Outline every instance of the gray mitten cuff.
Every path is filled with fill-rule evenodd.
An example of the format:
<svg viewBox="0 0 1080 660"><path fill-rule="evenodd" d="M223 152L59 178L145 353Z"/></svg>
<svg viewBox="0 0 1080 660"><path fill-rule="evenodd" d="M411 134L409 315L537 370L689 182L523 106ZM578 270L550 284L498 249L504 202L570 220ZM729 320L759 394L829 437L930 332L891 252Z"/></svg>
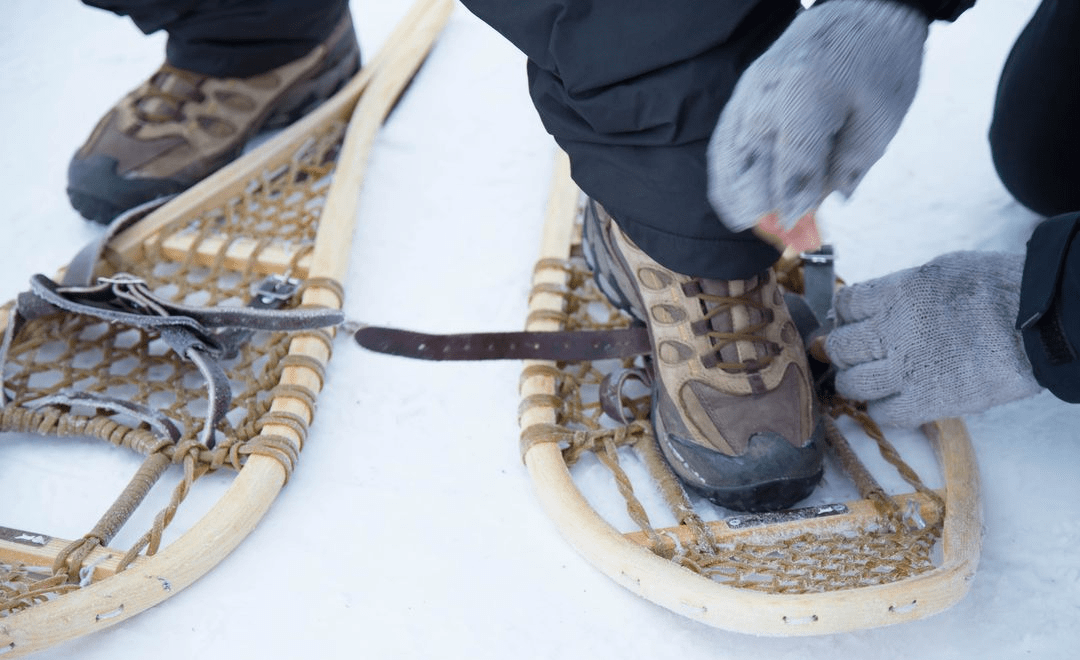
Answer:
<svg viewBox="0 0 1080 660"><path fill-rule="evenodd" d="M910 6L921 11L931 20L937 20L954 21L965 11L975 5L975 0L886 0Z"/></svg>

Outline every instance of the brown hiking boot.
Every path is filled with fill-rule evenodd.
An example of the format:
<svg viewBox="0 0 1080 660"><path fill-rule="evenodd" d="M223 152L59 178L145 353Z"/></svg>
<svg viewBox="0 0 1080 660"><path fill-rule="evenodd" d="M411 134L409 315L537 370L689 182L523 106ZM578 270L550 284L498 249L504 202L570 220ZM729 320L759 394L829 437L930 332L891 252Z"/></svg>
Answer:
<svg viewBox="0 0 1080 660"><path fill-rule="evenodd" d="M130 93L102 118L84 145L75 154L69 166L67 190L72 206L87 219L106 223L130 208L157 198L181 192L239 156L247 142L261 130L283 126L299 118L338 90L358 69L360 54L351 19L348 12L326 41L301 58L267 72L247 78L215 78L180 69L166 63L142 85Z"/></svg>
<svg viewBox="0 0 1080 660"><path fill-rule="evenodd" d="M633 244L598 203L589 202L585 223L585 253L601 288L616 306L626 310L647 325L652 343L653 394L652 421L658 443L675 473L688 485L721 506L742 511L768 511L787 508L810 494L822 476L822 444L805 350L771 269L747 280L718 281L683 276L658 264Z"/></svg>

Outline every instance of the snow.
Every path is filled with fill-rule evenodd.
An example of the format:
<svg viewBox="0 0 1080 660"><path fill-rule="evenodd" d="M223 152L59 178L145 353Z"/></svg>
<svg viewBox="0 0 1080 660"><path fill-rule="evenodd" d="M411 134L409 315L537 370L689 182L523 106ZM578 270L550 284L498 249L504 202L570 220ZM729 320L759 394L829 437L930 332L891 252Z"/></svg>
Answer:
<svg viewBox="0 0 1080 660"><path fill-rule="evenodd" d="M292 479L259 527L217 568L161 605L100 633L41 652L45 658L496 658L729 658L1072 657L1080 637L1080 520L1077 516L1080 412L1046 394L967 418L979 457L983 488L985 536L980 570L966 599L938 616L902 626L814 638L759 638L711 629L643 601L592 568L560 537L537 503L517 449L517 363L447 364L414 362L369 354L340 340L312 435ZM346 313L355 319L433 332L521 328L550 178L553 148L527 98L523 56L459 6L433 55L377 142L361 201ZM1037 218L1012 201L995 177L985 141L997 77L1010 45L1037 3L1032 0L984 0L955 24L933 27L919 97L890 150L850 201L830 200L821 212L827 238L837 245L840 273L850 281L881 275L959 248L1020 252ZM126 21L72 2L4 1L0 28L0 124L3 128L0 221L8 233L0 298L12 298L35 272L50 273L100 231L70 210L63 192L67 160L106 109L159 64L164 38L143 36ZM126 482L136 459L87 441L41 442L5 435L0 473L0 523L55 535L81 535L116 492L96 484ZM407 6L406 0L352 1L364 51L372 55ZM222 488L223 478L212 483L178 525L189 524Z"/></svg>

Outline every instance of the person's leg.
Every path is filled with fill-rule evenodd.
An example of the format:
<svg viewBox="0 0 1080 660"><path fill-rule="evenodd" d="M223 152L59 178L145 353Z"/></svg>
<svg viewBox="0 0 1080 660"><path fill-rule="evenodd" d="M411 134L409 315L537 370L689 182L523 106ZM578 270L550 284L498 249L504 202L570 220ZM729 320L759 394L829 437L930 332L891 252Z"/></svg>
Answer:
<svg viewBox="0 0 1080 660"><path fill-rule="evenodd" d="M669 268L695 276L726 279L749 277L769 267L779 254L749 233L734 234L724 228L706 198L706 147L716 121L742 70L765 49L788 24L800 6L797 0L702 2L695 0L628 0L616 3L557 0L509 3L498 0L465 0L464 5L509 39L528 56L529 89L544 125L570 157L576 183L614 216L622 229L649 255Z"/></svg>
<svg viewBox="0 0 1080 660"><path fill-rule="evenodd" d="M779 253L749 233L734 234L724 227L706 199L706 149L710 135L740 73L786 28L801 4L796 0L727 0L722 2L631 0L609 3L586 0L533 0L516 4L495 0L464 0L466 6L526 52L530 92L544 125L570 157L574 179L591 199L585 218L585 253L604 292L615 303L648 325L653 348L653 426L662 451L684 482L723 506L747 511L786 508L808 494L820 479L822 461L805 352L770 268Z"/></svg>
<svg viewBox="0 0 1080 660"><path fill-rule="evenodd" d="M1040 215L1052 216L1080 209L1080 75L1077 71L1080 60L1080 3L1073 0L1044 0L1016 41L1003 69L999 85L990 133L990 142L995 166L1004 185L1017 200Z"/></svg>
<svg viewBox="0 0 1080 660"><path fill-rule="evenodd" d="M359 51L346 0L268 0L241 2L234 0L86 0L90 4L129 16L147 33L161 28L169 32L166 62L146 82L125 97L105 115L69 164L67 193L74 208L86 218L103 223L144 202L183 191L237 157L248 140L264 128L282 126L305 114L336 91L359 68Z"/></svg>

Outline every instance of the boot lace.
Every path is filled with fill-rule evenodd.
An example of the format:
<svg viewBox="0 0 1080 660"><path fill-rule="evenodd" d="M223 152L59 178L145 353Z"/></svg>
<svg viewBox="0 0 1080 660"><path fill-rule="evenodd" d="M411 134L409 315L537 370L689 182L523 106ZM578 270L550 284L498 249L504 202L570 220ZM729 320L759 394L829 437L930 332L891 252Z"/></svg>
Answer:
<svg viewBox="0 0 1080 660"><path fill-rule="evenodd" d="M754 299L753 294L760 289L765 278L760 276L754 285L749 287L740 295L717 295L704 292L701 280L695 279L685 283L682 287L685 294L699 300L705 313L703 318L690 326L695 336L704 336L711 340L711 349L699 357L705 368L719 368L727 371L751 373L764 369L781 353L782 347L761 334L775 318L774 311L764 304ZM731 331L721 331L714 328L713 320L721 314L730 312L737 307L746 307L759 310L761 321ZM738 362L726 361L722 355L723 349L739 342L747 342L763 347L762 355Z"/></svg>
<svg viewBox="0 0 1080 660"><path fill-rule="evenodd" d="M141 121L149 123L161 123L182 121L186 119L183 111L185 103L201 103L206 98L199 87L207 77L164 64L150 79L140 95L133 102L135 116Z"/></svg>

